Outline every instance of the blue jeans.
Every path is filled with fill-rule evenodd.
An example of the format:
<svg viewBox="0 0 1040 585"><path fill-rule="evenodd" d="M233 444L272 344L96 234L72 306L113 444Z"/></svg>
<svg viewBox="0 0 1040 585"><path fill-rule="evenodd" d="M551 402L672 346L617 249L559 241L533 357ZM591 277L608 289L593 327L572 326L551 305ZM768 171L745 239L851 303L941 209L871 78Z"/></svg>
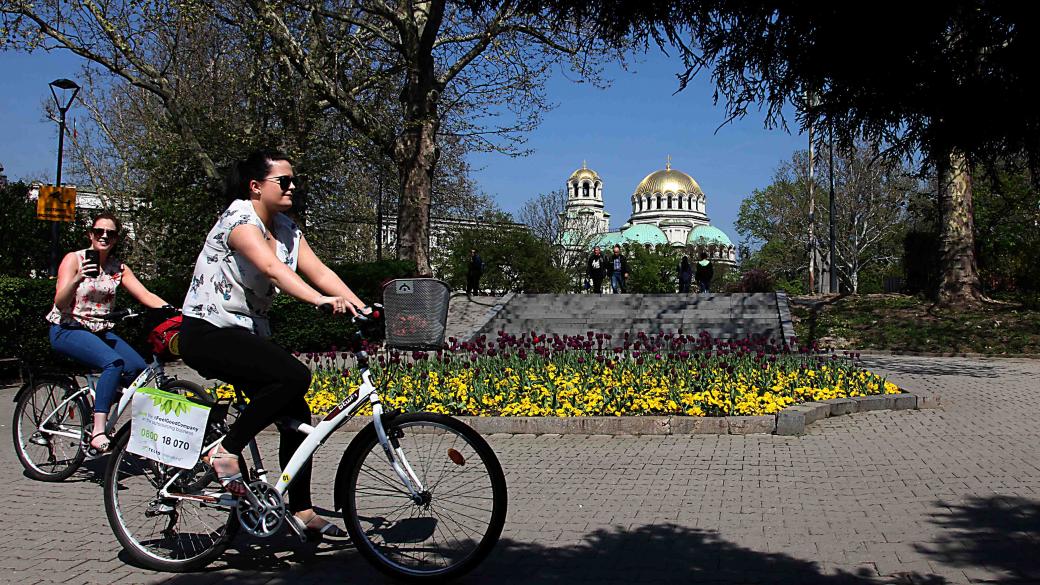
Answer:
<svg viewBox="0 0 1040 585"><path fill-rule="evenodd" d="M611 274L611 282L612 292L615 294L619 294L623 292L624 284L624 280L623 275L619 272L615 272Z"/></svg>
<svg viewBox="0 0 1040 585"><path fill-rule="evenodd" d="M54 350L86 365L103 370L95 387L94 413L108 413L121 382L129 384L146 366L144 359L120 337L110 331L95 333L81 327L58 324L53 324L50 329L50 342Z"/></svg>

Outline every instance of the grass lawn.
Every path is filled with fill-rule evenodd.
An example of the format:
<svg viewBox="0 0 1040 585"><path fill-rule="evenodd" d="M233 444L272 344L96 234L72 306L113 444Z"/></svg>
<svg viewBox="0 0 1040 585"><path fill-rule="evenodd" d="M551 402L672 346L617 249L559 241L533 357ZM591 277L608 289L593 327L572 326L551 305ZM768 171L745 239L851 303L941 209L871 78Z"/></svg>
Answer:
<svg viewBox="0 0 1040 585"><path fill-rule="evenodd" d="M936 308L932 303L913 297L894 294L858 295L826 299L807 297L793 297L791 305L796 333L800 341L817 340L822 346L840 349L871 349L914 352L945 353L952 352L994 355L1021 354L1040 354L1040 311L1027 309L1017 304L993 303L978 309L962 311Z"/></svg>

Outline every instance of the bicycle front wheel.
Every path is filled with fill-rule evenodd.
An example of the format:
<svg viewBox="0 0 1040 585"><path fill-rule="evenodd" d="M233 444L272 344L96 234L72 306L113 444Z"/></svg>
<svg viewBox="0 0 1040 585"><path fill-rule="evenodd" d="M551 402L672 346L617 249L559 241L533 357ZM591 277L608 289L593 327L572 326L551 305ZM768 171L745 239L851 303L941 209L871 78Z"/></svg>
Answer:
<svg viewBox="0 0 1040 585"><path fill-rule="evenodd" d="M40 380L22 394L15 407L12 427L13 439L17 455L29 477L43 481L61 481L72 475L84 461L83 440L91 422L85 401L79 398L61 404L78 390L63 380Z"/></svg>
<svg viewBox="0 0 1040 585"><path fill-rule="evenodd" d="M115 443L104 478L104 504L109 523L120 544L135 563L148 569L170 572L187 572L203 568L222 554L239 526L230 507L204 501L209 496L219 496L220 490L207 466L201 464L191 471L182 471L126 451L131 433L121 433ZM158 493L178 471L182 474L169 489L182 497L163 498Z"/></svg>
<svg viewBox="0 0 1040 585"><path fill-rule="evenodd" d="M397 459L411 469L422 484L418 502L413 499L390 465L371 423L357 435L345 454L338 475L337 493L346 494L343 511L347 530L360 553L382 571L395 577L416 580L438 580L456 577L469 571L484 559L498 540L505 521L507 502L505 477L497 457L485 440L469 426L451 417L432 413L413 413L387 418L386 430Z"/></svg>

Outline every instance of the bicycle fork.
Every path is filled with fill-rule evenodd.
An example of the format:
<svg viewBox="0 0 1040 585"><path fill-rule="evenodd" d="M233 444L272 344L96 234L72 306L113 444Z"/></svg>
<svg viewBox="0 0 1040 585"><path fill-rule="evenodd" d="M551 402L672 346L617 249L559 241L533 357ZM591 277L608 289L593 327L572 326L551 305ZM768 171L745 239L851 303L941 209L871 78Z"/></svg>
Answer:
<svg viewBox="0 0 1040 585"><path fill-rule="evenodd" d="M388 437L382 422L383 409L381 403L374 393L371 399L373 414L373 422L378 440L384 451L391 466L399 478L408 490L411 498L416 505L423 505L428 498L424 487L412 468L398 442L398 437Z"/></svg>

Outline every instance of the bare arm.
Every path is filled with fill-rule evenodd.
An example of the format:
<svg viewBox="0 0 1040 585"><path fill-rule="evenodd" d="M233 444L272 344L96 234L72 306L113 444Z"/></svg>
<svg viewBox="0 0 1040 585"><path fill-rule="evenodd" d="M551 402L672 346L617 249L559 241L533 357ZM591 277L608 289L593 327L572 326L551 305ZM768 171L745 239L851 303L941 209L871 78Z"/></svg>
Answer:
<svg viewBox="0 0 1040 585"><path fill-rule="evenodd" d="M305 239L301 236L301 246L298 261L298 267L300 272L319 289L327 294L344 298L352 307L361 308L367 306L342 280L338 275L324 264L316 255Z"/></svg>
<svg viewBox="0 0 1040 585"><path fill-rule="evenodd" d="M149 308L159 308L168 304L165 300L151 292L143 285L128 266L124 264L123 267L121 283L132 296L141 304Z"/></svg>
<svg viewBox="0 0 1040 585"><path fill-rule="evenodd" d="M324 296L308 284L290 268L280 260L265 242L261 231L256 225L244 224L235 227L231 232L228 241L230 247L242 254L247 260L253 264L281 290L300 300L317 306L326 303L334 304L334 298Z"/></svg>
<svg viewBox="0 0 1040 585"><path fill-rule="evenodd" d="M54 301L55 306L62 310L68 309L74 300L77 287L85 277L76 253L72 252L66 254L61 263L58 271L55 296Z"/></svg>

